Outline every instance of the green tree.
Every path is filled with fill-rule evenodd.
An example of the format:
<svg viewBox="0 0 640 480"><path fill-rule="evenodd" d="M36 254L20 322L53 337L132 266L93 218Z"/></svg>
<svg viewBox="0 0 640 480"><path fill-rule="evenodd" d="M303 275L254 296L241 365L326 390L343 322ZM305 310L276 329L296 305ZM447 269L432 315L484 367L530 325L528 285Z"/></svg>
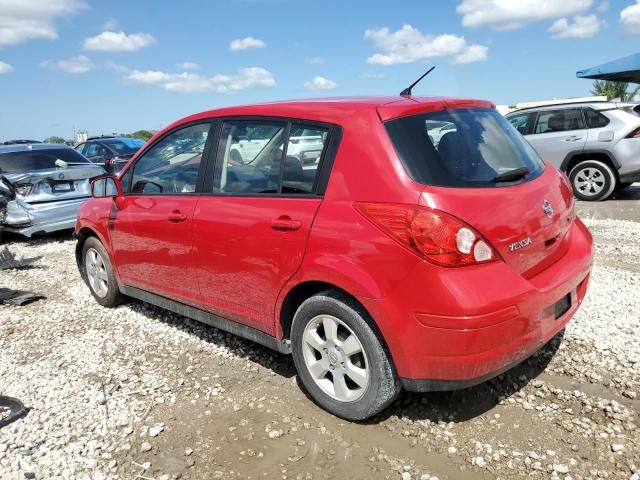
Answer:
<svg viewBox="0 0 640 480"><path fill-rule="evenodd" d="M593 90L591 90L592 95L606 96L608 100L619 98L622 101L630 101L637 95L640 90L640 86L637 86L629 91L629 82L620 82L604 80L596 80L593 84Z"/></svg>
<svg viewBox="0 0 640 480"><path fill-rule="evenodd" d="M50 136L44 140L45 143L56 144L63 144L65 143L65 139L61 137L57 136Z"/></svg>
<svg viewBox="0 0 640 480"><path fill-rule="evenodd" d="M139 130L130 134L126 134L122 135L125 137L134 138L140 139L146 142L147 141L153 136L154 132L146 130Z"/></svg>

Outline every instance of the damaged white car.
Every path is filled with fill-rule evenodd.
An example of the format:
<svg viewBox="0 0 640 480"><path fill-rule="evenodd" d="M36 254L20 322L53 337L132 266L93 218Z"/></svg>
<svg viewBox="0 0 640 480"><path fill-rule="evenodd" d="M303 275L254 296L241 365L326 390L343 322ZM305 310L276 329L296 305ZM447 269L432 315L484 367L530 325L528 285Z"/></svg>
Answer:
<svg viewBox="0 0 640 480"><path fill-rule="evenodd" d="M73 228L79 207L90 197L90 180L106 173L101 166L93 164L73 149L62 145L46 144L0 146L0 232L5 231L21 234L29 237L38 234Z"/></svg>

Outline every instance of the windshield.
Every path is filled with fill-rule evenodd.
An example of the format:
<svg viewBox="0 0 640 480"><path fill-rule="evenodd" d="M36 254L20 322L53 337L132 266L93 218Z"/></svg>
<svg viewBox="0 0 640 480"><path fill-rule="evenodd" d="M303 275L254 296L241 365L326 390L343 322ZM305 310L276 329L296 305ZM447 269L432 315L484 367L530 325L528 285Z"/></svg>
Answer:
<svg viewBox="0 0 640 480"><path fill-rule="evenodd" d="M55 161L59 159L71 164L79 163L86 164L92 163L74 150L69 148L63 149L29 150L14 152L0 154L0 173L20 173L59 168L55 165Z"/></svg>
<svg viewBox="0 0 640 480"><path fill-rule="evenodd" d="M539 176L544 168L544 164L533 149L500 113L492 109L454 109L409 116L387 122L385 126L400 159L413 179L426 185L452 187L490 187L530 180Z"/></svg>
<svg viewBox="0 0 640 480"><path fill-rule="evenodd" d="M113 150L119 154L124 155L136 153L144 144L144 142L138 139L128 138L127 139L109 140L103 140L102 142L108 146Z"/></svg>

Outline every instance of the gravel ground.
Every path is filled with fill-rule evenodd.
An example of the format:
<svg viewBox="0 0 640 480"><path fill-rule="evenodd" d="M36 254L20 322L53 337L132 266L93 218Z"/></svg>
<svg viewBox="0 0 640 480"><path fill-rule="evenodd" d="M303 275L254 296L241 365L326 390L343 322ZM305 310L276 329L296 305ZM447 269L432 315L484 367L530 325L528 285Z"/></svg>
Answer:
<svg viewBox="0 0 640 480"><path fill-rule="evenodd" d="M30 241L11 236L7 245L18 256L44 255L31 270L0 272L0 285L41 292L48 298L23 307L0 306L0 393L19 398L31 409L26 417L0 429L0 479L138 479L279 478L283 479L348 478L432 479L485 478L640 479L640 436L637 431L640 381L640 222L640 213L628 220L609 220L616 211L594 210L592 204L582 212L596 239L596 262L587 299L564 333L531 359L488 383L460 392L402 395L382 416L361 424L342 421L317 408L298 387L291 359L219 331L134 300L112 311L95 304L74 265L74 242L67 233Z"/></svg>

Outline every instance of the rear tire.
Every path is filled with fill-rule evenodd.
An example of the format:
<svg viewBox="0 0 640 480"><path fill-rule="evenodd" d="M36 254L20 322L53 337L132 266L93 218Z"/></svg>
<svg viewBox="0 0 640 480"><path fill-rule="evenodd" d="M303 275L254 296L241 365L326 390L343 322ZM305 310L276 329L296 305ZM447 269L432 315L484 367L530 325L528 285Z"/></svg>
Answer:
<svg viewBox="0 0 640 480"><path fill-rule="evenodd" d="M573 167L569 174L569 179L573 189L574 194L578 199L586 201L602 201L609 197L613 192L616 186L616 177L612 169L606 164L597 160L586 160Z"/></svg>
<svg viewBox="0 0 640 480"><path fill-rule="evenodd" d="M381 412L395 399L400 390L400 384L390 357L379 334L369 322L372 322L368 314L355 300L338 290L326 290L306 300L297 310L292 325L291 338L293 359L300 379L304 387L317 404L334 415L349 420L364 420Z"/></svg>
<svg viewBox="0 0 640 480"><path fill-rule="evenodd" d="M106 250L100 241L95 237L89 237L84 243L82 251L83 267L83 277L96 301L101 305L110 308L119 305L125 301L126 297L120 292L115 275Z"/></svg>

